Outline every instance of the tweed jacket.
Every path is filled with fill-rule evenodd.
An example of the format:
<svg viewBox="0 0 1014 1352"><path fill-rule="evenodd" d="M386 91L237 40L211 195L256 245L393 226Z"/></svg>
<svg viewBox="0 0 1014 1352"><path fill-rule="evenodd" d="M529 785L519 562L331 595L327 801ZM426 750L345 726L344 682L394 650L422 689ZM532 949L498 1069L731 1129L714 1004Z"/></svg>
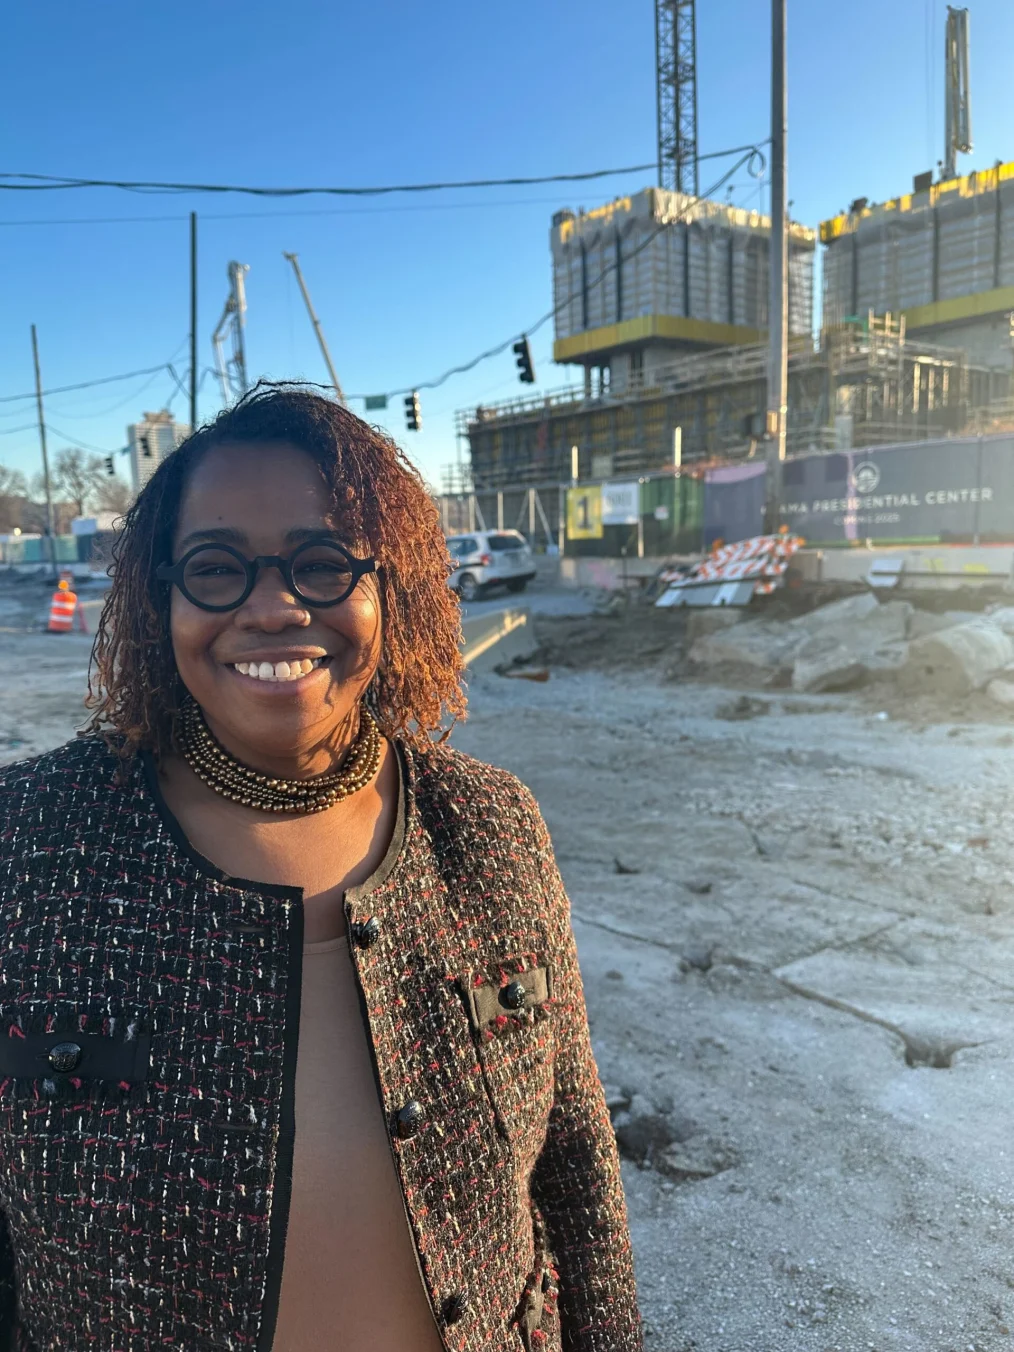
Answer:
<svg viewBox="0 0 1014 1352"><path fill-rule="evenodd" d="M0 1347L16 1352L147 1352L152 1349L270 1352L278 1307L291 1183L303 933L302 891L227 877L193 850L162 800L151 758L138 757L125 771L100 739L89 737L0 771ZM406 818L404 843L390 871L372 890L349 889L344 907L364 1023L420 1273L444 1347L453 1352L632 1352L642 1346L618 1157L592 1054L567 900L534 797L515 777L446 748L401 746Z"/></svg>

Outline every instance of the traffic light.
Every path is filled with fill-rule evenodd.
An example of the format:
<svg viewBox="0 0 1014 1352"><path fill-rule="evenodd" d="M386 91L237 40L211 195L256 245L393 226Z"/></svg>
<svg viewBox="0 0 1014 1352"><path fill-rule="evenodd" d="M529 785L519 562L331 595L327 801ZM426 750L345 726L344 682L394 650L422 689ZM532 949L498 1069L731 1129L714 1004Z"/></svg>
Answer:
<svg viewBox="0 0 1014 1352"><path fill-rule="evenodd" d="M111 476L115 476L115 470L114 461L112 456L107 456L105 459L105 465L107 474Z"/></svg>
<svg viewBox="0 0 1014 1352"><path fill-rule="evenodd" d="M142 456L151 459L152 453L148 436L141 436L139 440Z"/></svg>
<svg viewBox="0 0 1014 1352"><path fill-rule="evenodd" d="M520 340L513 345L513 351L516 356L516 361L519 372L519 378L522 383L535 383L536 378L529 345L527 337L523 336Z"/></svg>
<svg viewBox="0 0 1014 1352"><path fill-rule="evenodd" d="M418 392L413 391L411 395L404 399L406 420L408 430L417 431L421 429L421 412Z"/></svg>

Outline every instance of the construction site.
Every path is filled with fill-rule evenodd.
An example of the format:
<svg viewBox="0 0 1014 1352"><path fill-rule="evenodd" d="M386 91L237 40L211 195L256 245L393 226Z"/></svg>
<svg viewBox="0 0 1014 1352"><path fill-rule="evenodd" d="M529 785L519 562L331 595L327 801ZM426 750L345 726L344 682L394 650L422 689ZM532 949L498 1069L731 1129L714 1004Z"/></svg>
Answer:
<svg viewBox="0 0 1014 1352"><path fill-rule="evenodd" d="M772 161L770 216L709 197L698 157L695 0L655 0L658 182L585 212L559 206L549 226L555 362L570 369L562 387L458 412L460 457L437 496L447 535L519 531L532 549L534 576L461 594L469 713L450 730L452 747L518 774L543 810L571 904L594 1050L620 1153L647 1352L1009 1352L1014 1342L1014 1200L1007 1110L1014 1088L1014 724L1014 162L960 175L956 156L971 153L967 11L947 8L945 153L940 174L914 174L912 191L880 205L855 196L849 211L814 225L789 220L777 135L743 152L748 173ZM51 581L10 557L0 573L0 765L59 746L83 723L92 639L109 583L96 561L77 565L72 627L48 632ZM243 265L234 263L214 351L224 400L245 386ZM132 429L135 478L144 478L147 441L161 413ZM335 384L340 390L294 254L288 255ZM786 63L775 20L773 84Z"/></svg>

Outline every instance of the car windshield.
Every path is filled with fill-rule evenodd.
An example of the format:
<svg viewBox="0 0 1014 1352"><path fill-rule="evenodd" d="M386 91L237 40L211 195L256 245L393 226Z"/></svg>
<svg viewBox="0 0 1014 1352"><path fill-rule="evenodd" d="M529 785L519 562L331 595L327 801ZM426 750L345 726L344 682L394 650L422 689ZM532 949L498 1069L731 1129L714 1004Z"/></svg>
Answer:
<svg viewBox="0 0 1014 1352"><path fill-rule="evenodd" d="M525 544L525 540L520 534L514 533L489 534L488 541L490 550L494 552L501 552L523 548Z"/></svg>

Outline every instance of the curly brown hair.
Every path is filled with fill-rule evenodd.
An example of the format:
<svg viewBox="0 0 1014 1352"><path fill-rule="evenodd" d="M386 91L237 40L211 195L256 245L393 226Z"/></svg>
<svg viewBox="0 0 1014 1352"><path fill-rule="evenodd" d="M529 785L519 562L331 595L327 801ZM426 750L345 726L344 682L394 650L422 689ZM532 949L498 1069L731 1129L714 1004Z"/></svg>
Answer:
<svg viewBox="0 0 1014 1352"><path fill-rule="evenodd" d="M112 553L112 585L99 623L89 679L88 705L94 712L85 731L105 734L126 757L144 748L159 756L175 745L178 718L185 693L174 659L169 624L168 584L156 580L157 565L170 560L182 495L192 469L212 448L227 443L285 442L307 452L317 462L329 491L336 524L375 556L382 617L382 657L367 697L384 733L413 741L428 738L446 718L461 719L465 712L459 603L448 586L449 558L437 508L420 476L394 441L340 404L298 384L261 382L235 405L192 434L160 464L128 512Z"/></svg>

